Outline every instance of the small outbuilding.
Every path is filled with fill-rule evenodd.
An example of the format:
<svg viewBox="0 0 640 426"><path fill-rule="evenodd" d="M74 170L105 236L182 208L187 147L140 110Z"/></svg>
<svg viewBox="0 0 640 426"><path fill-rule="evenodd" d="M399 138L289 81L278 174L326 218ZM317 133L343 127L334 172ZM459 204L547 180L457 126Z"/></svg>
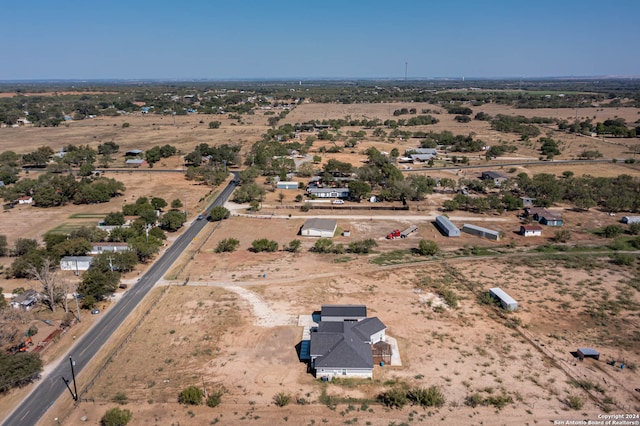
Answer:
<svg viewBox="0 0 640 426"><path fill-rule="evenodd" d="M443 234L449 237L460 237L460 229L455 226L446 216L436 216L436 225Z"/></svg>
<svg viewBox="0 0 640 426"><path fill-rule="evenodd" d="M558 227L563 225L563 221L561 216L554 214L550 214L552 215L548 215L542 216L540 217L539 222L540 223L547 226L551 226Z"/></svg>
<svg viewBox="0 0 640 426"><path fill-rule="evenodd" d="M125 166L128 167L138 168L147 163L145 160L141 159L127 159L125 162Z"/></svg>
<svg viewBox="0 0 640 426"><path fill-rule="evenodd" d="M589 348L578 348L577 350L577 354L579 359L582 360L585 358L592 358L596 360L600 360L599 359L600 354L595 349Z"/></svg>
<svg viewBox="0 0 640 426"><path fill-rule="evenodd" d="M89 256L64 256L60 261L60 269L64 271L75 271L76 275L80 271L84 271L88 270L91 266L93 261L93 257Z"/></svg>
<svg viewBox="0 0 640 426"><path fill-rule="evenodd" d="M535 225L521 225L519 233L525 237L529 237L542 236L542 227Z"/></svg>
<svg viewBox="0 0 640 426"><path fill-rule="evenodd" d="M515 311L518 305L516 300L514 299L501 289L499 288L490 288L489 293L491 297L498 300L503 308L511 311Z"/></svg>
<svg viewBox="0 0 640 426"><path fill-rule="evenodd" d="M481 179L484 180L493 180L494 184L495 187L499 187L502 183L508 179L509 178L505 175L499 172L491 171L484 171L486 172L482 172Z"/></svg>
<svg viewBox="0 0 640 426"><path fill-rule="evenodd" d="M299 188L299 186L298 182L292 181L280 181L278 182L277 183L277 189L291 190L295 190Z"/></svg>
<svg viewBox="0 0 640 426"><path fill-rule="evenodd" d="M640 216L624 216L621 218L621 222L626 224L639 223L640 223Z"/></svg>
<svg viewBox="0 0 640 426"><path fill-rule="evenodd" d="M499 231L489 229L469 224L464 224L461 231L469 234L487 238L496 241L500 240L501 236L501 232Z"/></svg>
<svg viewBox="0 0 640 426"><path fill-rule="evenodd" d="M32 204L33 202L33 198L30 196L22 196L17 199L19 205L20 204Z"/></svg>
<svg viewBox="0 0 640 426"><path fill-rule="evenodd" d="M319 237L329 238L333 237L336 231L337 227L337 220L327 219L313 218L307 220L302 227L300 233L302 236L306 236Z"/></svg>

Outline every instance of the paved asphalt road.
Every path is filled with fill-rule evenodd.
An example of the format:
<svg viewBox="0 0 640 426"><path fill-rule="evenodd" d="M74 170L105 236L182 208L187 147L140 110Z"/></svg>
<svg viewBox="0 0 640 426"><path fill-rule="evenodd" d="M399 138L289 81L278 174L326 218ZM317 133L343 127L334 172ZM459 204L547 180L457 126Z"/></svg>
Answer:
<svg viewBox="0 0 640 426"><path fill-rule="evenodd" d="M149 269L140 279L138 283L132 286L115 305L108 310L103 316L73 347L70 354L75 362L75 372L77 376L110 337L126 319L132 311L169 269L176 260L208 222L204 220L195 220L192 224L166 251ZM68 392L62 378L71 379L71 373L69 360L65 358L44 378L40 381L32 392L5 420L2 424L7 426L20 425L34 425L45 414L47 410L63 392ZM219 195L207 210L224 204L237 185L237 174L235 178ZM70 398L70 393L64 396ZM84 384L80 383L79 388Z"/></svg>

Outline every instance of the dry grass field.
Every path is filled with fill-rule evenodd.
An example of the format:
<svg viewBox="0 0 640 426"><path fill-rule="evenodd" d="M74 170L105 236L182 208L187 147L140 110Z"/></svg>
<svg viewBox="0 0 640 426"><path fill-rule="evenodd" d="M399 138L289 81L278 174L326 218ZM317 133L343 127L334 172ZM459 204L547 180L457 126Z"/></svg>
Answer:
<svg viewBox="0 0 640 426"><path fill-rule="evenodd" d="M347 207L301 213L293 199L300 191L287 191L281 203L276 192L268 192L258 215L271 218L244 217L246 206L228 205L235 215L219 224L211 223L150 297L161 300L132 334L114 336L109 348L129 338L84 396L91 400L73 408L67 403L57 403L39 424L46 425L56 416L66 425L98 424L103 413L125 394L136 424L363 424L380 425L441 422L445 424L533 424L558 420L597 420L598 413L640 412L638 368L640 364L638 268L612 265L608 256L524 254L520 251L546 243L553 232L545 228L543 237L526 239L514 233L521 224L515 213L486 216L454 211L450 216L455 224L471 223L504 231L505 238L497 243L464 234L460 239L445 239L432 224L442 202L454 194L438 192L405 211L353 211ZM68 144L97 144L113 140L124 150L171 143L187 154L198 144L242 144L244 153L266 130L266 118L260 112L239 122L224 117L196 116L164 117L144 115L86 120L55 128L0 128L0 149L24 153L44 144L56 149ZM314 379L297 357L296 348L303 334L297 316L311 313L327 303L363 303L388 326L388 334L398 340L402 366L375 367L373 382L340 381L328 385ZM95 215L114 211L141 196L161 196L167 200L184 199L193 219L216 190L184 180L180 173L105 173L124 182L127 192L106 204L45 209L21 205L1 215L0 230L11 242L20 237L38 238L48 231L96 223ZM344 244L371 237L379 244L373 255L320 255L308 252L316 241L296 236L306 217L335 217L341 230L351 230L351 237L336 236L334 242ZM384 120L398 108L439 109L429 104L379 104L357 105L305 104L294 109L282 122L293 123L316 119L377 117ZM410 406L394 411L375 402L377 394L397 383L440 387L448 400L442 408L428 410ZM471 133L491 144L502 141L519 145L512 158L538 159L536 147L519 142L517 136L492 131L486 121L461 124L440 109L439 124L411 129ZM624 173L640 177L639 166L619 163L557 165L552 162L502 169L507 175L573 172L577 175L614 176ZM570 159L586 149L597 149L607 158L628 158L632 140L601 140L552 132L552 138L562 140L562 159ZM561 205L566 228L572 232L572 243L603 245L603 240L588 231L620 220L595 209L579 213ZM352 151L322 155L323 161L333 158L360 164L369 145L387 151L418 146L416 140L383 141L370 136ZM222 404L215 408L178 405L178 392L188 385L204 386L210 391L223 390ZM521 303L516 313L507 314L482 302L481 293L498 284ZM576 110L520 110L486 104L473 111L574 119ZM281 246L296 238L302 240L302 252L251 253L251 241L260 238L273 239ZM579 109L580 117L639 119L638 109ZM439 260L426 260L409 253L421 238L435 240L444 253ZM601 361L576 361L569 352L585 346L601 350ZM407 239L390 241L383 238L390 230L416 224L419 230ZM215 254L219 240L232 237L241 241L236 253ZM445 288L452 290L459 300L458 308L447 308L438 292ZM277 407L272 400L278 392L290 393L294 400L286 407ZM157 164L154 169L181 169L180 158L174 157ZM28 285L27 281L1 280L5 291ZM0 401L2 414L15 402L15 393ZM62 354L74 341L62 340L51 354ZM424 171L434 177L456 177L455 171ZM493 401L497 406L469 406L469 399ZM93 377L88 371L78 376L82 387ZM478 159L473 162L498 170L501 166ZM210 120L222 120L221 129L208 129ZM330 143L315 142L311 154ZM480 175L480 170L464 171L466 178ZM474 247L488 257L471 256ZM327 404L330 395L337 404L332 410ZM606 363L613 358L618 362L614 368ZM178 286L188 277L190 286ZM581 409L568 408L581 401ZM0 259L6 267L12 259Z"/></svg>
<svg viewBox="0 0 640 426"><path fill-rule="evenodd" d="M235 277L190 282L194 286L173 286L86 396L95 401L76 408L68 420L74 425L82 415L96 420L120 392L126 394L129 407L140 424L203 424L219 421L223 424L258 424L290 422L296 424L355 422L376 425L436 418L447 424L522 424L561 419L593 419L604 410L634 412L640 404L635 394L638 355L637 294L632 294L628 309L596 319L589 312L607 296L615 300L628 296L634 271L611 272L597 259L585 263L587 269L534 259L451 260L382 268L371 263L372 258L288 254L254 255L251 261L212 255L205 267L203 254L193 265L214 270L241 262ZM317 310L320 303L363 303L388 326L388 334L398 339L403 366L376 367L373 381L342 381L328 385L314 379L297 359L296 347L303 333L296 316ZM413 407L391 411L375 402L376 395L396 383L441 387L448 401L443 408L429 410ZM181 388L203 384L211 391L224 390L222 402L217 408L180 406L175 400ZM520 302L520 311L508 315L478 302L478 294L497 282ZM436 309L437 291L442 285L454 290L460 300L458 309ZM582 346L594 346L602 351L602 360L578 362L569 353ZM505 407L470 407L466 401L475 394L504 398ZM273 396L283 391L302 403L280 408L273 403ZM323 392L335 397L338 405L333 410L321 403ZM567 398L576 396L584 405L577 412L567 407ZM612 358L634 368L622 370L604 363ZM577 383L594 388L587 394Z"/></svg>

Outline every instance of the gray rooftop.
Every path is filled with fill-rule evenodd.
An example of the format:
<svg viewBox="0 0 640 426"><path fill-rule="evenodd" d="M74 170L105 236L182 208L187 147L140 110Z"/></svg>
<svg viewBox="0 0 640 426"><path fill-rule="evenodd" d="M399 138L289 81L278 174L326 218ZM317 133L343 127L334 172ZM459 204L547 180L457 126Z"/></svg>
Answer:
<svg viewBox="0 0 640 426"><path fill-rule="evenodd" d="M586 356L595 356L599 355L599 352L594 349L590 348L578 348L578 351L582 354Z"/></svg>
<svg viewBox="0 0 640 426"><path fill-rule="evenodd" d="M83 262L91 262L93 261L93 257L89 256L66 256L61 258L61 262L76 262L74 261Z"/></svg>
<svg viewBox="0 0 640 426"><path fill-rule="evenodd" d="M406 151L407 154L429 154L435 156L437 155L437 149L433 148L414 148Z"/></svg>
<svg viewBox="0 0 640 426"><path fill-rule="evenodd" d="M326 316L333 317L359 317L366 318L367 313L366 305L322 305L321 310L321 318Z"/></svg>
<svg viewBox="0 0 640 426"><path fill-rule="evenodd" d="M499 298L505 303L508 304L517 304L517 302L510 296L500 288L490 288L490 293Z"/></svg>
<svg viewBox="0 0 640 426"><path fill-rule="evenodd" d="M323 231L334 232L337 226L337 221L330 219L312 218L305 221L305 222L302 228L303 231L309 229L311 229Z"/></svg>
<svg viewBox="0 0 640 426"><path fill-rule="evenodd" d="M371 336L387 328L377 317L369 317L371 318L366 318L354 324L351 330L355 333L365 341L369 340Z"/></svg>
<svg viewBox="0 0 640 426"><path fill-rule="evenodd" d="M329 188L331 187L323 188L316 188L312 187L307 189L307 192L311 194L330 193L336 192L335 193L344 195L345 194L349 194L349 188Z"/></svg>
<svg viewBox="0 0 640 426"><path fill-rule="evenodd" d="M312 358L316 355L315 362L315 367L328 368L373 368L373 359L371 346L353 331L356 323L348 322L343 323L344 329L344 333L324 333L319 331L311 334L311 354Z"/></svg>

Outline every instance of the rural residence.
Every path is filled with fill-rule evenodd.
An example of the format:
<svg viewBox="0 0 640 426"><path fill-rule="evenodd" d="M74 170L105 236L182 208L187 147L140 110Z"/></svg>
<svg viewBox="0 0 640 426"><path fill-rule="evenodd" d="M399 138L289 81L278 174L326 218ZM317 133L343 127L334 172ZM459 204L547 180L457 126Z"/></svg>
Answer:
<svg viewBox="0 0 640 426"><path fill-rule="evenodd" d="M60 261L60 269L64 271L74 271L76 274L80 271L84 271L88 270L91 266L93 262L93 257L89 256L64 256Z"/></svg>
<svg viewBox="0 0 640 426"><path fill-rule="evenodd" d="M344 199L348 198L350 193L349 188L329 188L309 187L306 192L311 196L315 196L319 198L337 198Z"/></svg>
<svg viewBox="0 0 640 426"><path fill-rule="evenodd" d="M26 310L30 310L37 302L38 298L38 294L34 289L29 289L14 298L10 303L12 307L17 309L20 308Z"/></svg>
<svg viewBox="0 0 640 426"><path fill-rule="evenodd" d="M316 377L326 378L339 377L348 377L373 378L374 353L383 355L388 354L390 359L390 346L384 342L386 327L377 317L366 318L361 316L366 314L366 308L362 305L323 305L321 319L317 328L310 333L310 350L311 366L315 371Z"/></svg>
<svg viewBox="0 0 640 426"><path fill-rule="evenodd" d="M105 252L121 252L129 250L129 245L125 242L93 242L92 245L92 249L90 253L94 255L99 254Z"/></svg>

